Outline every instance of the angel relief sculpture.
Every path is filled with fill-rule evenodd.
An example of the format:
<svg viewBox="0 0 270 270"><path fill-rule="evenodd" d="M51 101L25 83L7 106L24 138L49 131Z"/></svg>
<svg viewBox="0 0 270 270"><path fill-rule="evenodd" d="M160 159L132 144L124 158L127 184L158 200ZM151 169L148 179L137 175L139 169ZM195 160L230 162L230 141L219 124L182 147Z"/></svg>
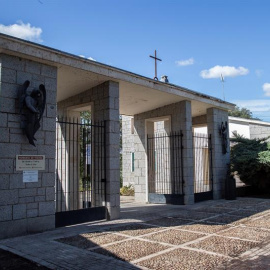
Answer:
<svg viewBox="0 0 270 270"><path fill-rule="evenodd" d="M220 134L222 138L222 150L223 154L229 153L228 152L228 137L227 139L228 135L228 125L227 120L224 124L224 122L221 123L220 130Z"/></svg>
<svg viewBox="0 0 270 270"><path fill-rule="evenodd" d="M42 84L39 85L39 89L35 89L31 91L27 90L30 84L28 80L20 87L18 95L19 97L19 102L20 114L24 116L24 123L22 127L25 131L25 133L31 145L36 146L34 141L36 141L35 136L36 132L40 127L40 121L44 112L45 108L46 100L46 90L44 85Z"/></svg>

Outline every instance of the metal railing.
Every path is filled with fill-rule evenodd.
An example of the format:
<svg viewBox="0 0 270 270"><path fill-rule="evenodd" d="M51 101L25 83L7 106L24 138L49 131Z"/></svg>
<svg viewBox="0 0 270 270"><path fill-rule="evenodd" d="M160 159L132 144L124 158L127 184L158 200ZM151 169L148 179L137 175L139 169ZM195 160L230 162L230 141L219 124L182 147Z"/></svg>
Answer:
<svg viewBox="0 0 270 270"><path fill-rule="evenodd" d="M181 131L177 132L165 133L160 133L153 135L147 135L147 147L148 169L148 192L158 194L183 194L183 178L182 141L183 136Z"/></svg>
<svg viewBox="0 0 270 270"><path fill-rule="evenodd" d="M105 134L105 122L94 123L80 119L71 119L63 118L57 120L56 127L56 200L56 212L72 211L92 207L103 206L106 200L105 196L106 192L106 160L105 155L106 151Z"/></svg>
<svg viewBox="0 0 270 270"><path fill-rule="evenodd" d="M194 135L193 133L193 145L194 167L194 193L198 193L211 192L213 189L213 183L212 160L212 152L211 135L195 133Z"/></svg>

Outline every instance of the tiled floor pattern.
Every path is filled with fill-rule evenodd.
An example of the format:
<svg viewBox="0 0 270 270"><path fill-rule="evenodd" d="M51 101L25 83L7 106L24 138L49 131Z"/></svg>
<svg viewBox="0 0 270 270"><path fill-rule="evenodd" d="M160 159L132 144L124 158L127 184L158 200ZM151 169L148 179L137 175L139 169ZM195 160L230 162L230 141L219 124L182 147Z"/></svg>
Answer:
<svg viewBox="0 0 270 270"><path fill-rule="evenodd" d="M188 211L184 210L180 210L170 216L158 218L151 220L145 220L145 222L114 226L97 232L86 233L56 240L63 243L75 246L105 256L113 257L118 260L127 261L132 265L137 266L142 269L216 269L220 266L220 269L242 269L241 267L253 265L253 269L263 269L264 265L256 262L253 257L256 249L260 250L270 239L270 204L264 200L256 199L242 199L235 201L224 201L219 204L211 204L214 206L201 206Z"/></svg>

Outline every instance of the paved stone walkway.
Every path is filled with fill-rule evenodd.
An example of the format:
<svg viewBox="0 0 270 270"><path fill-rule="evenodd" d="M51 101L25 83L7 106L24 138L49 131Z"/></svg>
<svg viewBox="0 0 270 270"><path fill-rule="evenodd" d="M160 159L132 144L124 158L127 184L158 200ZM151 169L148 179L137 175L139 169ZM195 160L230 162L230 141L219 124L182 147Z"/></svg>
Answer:
<svg viewBox="0 0 270 270"><path fill-rule="evenodd" d="M89 223L57 229L43 233L14 238L0 241L0 248L10 251L52 269L166 269L270 269L270 201L265 199L241 198L235 201L209 201L190 206L156 205L145 205L132 202L129 198L125 198L121 208L121 219L114 221L105 221Z"/></svg>

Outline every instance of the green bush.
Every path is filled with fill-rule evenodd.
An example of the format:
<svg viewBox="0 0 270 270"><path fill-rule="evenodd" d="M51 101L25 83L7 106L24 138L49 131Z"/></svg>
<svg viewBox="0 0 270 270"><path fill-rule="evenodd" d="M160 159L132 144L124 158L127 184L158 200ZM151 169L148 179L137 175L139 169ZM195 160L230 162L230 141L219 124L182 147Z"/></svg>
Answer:
<svg viewBox="0 0 270 270"><path fill-rule="evenodd" d="M121 187L120 190L120 195L125 196L134 196L134 189L133 185L129 184L131 185Z"/></svg>
<svg viewBox="0 0 270 270"><path fill-rule="evenodd" d="M231 173L237 173L242 181L246 184L253 186L259 189L259 190L270 191L270 143L266 140L270 137L259 139L247 139L240 136L234 133L235 137L230 140L235 143L231 149Z"/></svg>

